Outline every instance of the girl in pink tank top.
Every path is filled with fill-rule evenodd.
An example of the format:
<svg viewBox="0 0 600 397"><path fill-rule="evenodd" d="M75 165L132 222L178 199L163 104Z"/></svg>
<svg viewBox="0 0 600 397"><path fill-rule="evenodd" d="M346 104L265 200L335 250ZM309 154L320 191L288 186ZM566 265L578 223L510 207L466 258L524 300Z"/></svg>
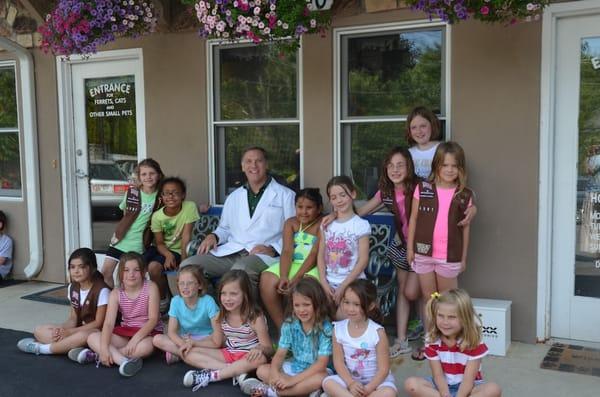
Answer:
<svg viewBox="0 0 600 397"><path fill-rule="evenodd" d="M119 266L119 278L121 287L112 291L109 300L106 318L101 332L93 333L88 339L88 344L92 350L80 353L80 363L95 361L106 366L119 365L119 373L124 376L132 376L142 368L142 358L152 355L153 350L152 337L162 332L162 324L159 317L159 294L157 286L151 281L145 281L147 268L143 258L137 253L129 252L121 256ZM121 323L115 326L118 311L122 317Z"/></svg>

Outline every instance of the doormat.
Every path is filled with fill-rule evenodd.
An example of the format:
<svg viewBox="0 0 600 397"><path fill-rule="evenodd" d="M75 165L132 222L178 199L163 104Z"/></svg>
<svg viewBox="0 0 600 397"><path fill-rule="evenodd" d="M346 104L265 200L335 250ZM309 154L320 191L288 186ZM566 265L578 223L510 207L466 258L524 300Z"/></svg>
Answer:
<svg viewBox="0 0 600 397"><path fill-rule="evenodd" d="M582 346L554 343L544 358L540 366L541 368L566 372L588 375L596 376L600 377L600 349L587 348Z"/></svg>
<svg viewBox="0 0 600 397"><path fill-rule="evenodd" d="M0 288L8 287L26 282L28 280L20 280L8 279L6 280L0 280Z"/></svg>
<svg viewBox="0 0 600 397"><path fill-rule="evenodd" d="M56 304L67 305L67 306L71 304L67 298L67 291L68 285L60 285L62 286L52 288L47 290L28 295L21 297L23 299Z"/></svg>

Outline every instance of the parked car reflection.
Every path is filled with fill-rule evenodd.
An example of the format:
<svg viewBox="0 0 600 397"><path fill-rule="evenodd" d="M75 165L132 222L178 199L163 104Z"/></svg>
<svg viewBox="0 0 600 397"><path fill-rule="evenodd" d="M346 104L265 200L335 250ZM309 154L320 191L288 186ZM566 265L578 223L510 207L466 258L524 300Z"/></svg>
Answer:
<svg viewBox="0 0 600 397"><path fill-rule="evenodd" d="M127 176L114 161L104 160L92 160L89 166L91 201L92 211L94 219L103 218L117 219L121 217L121 212L118 206L129 185Z"/></svg>

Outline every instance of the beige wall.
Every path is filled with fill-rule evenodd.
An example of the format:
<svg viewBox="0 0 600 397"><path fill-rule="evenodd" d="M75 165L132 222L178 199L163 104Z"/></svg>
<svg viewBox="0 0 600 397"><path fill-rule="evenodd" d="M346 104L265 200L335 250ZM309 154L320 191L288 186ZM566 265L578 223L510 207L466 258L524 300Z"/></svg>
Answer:
<svg viewBox="0 0 600 397"><path fill-rule="evenodd" d="M513 301L513 338L533 343L535 335L537 252L537 192L540 46L540 24L536 23L507 27L494 27L477 23L462 23L452 28L451 119L452 137L463 145L467 153L471 186L477 191L479 212L473 227L468 270L459 282L476 297L509 299ZM157 34L134 41L122 40L109 48L141 47L143 51L146 101L147 153L158 160L167 174L179 175L188 182L189 198L202 203L208 199L208 159L206 104L207 99L205 45L194 33ZM330 31L325 38L315 36L305 38L303 47L304 165L304 185L324 188L333 171L333 35ZM59 168L53 168L52 161L60 158L54 58L35 52L36 68L44 238L44 269L39 278L55 281L64 281L63 226ZM371 14L357 14L351 11L334 20L334 27L391 22L415 17L409 10ZM11 210L20 218L26 213L23 205L11 204ZM28 240L24 224L14 233L22 240ZM399 131L398 143L404 142Z"/></svg>

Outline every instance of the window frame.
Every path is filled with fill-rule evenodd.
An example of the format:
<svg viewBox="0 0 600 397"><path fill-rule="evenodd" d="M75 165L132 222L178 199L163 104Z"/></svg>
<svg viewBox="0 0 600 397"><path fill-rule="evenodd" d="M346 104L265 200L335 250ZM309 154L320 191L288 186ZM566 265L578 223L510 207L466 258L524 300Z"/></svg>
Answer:
<svg viewBox="0 0 600 397"><path fill-rule="evenodd" d="M17 195L6 195L1 192L5 189L0 189L0 201L9 202L22 202L24 197L23 164L23 149L22 147L23 143L21 115L20 107L21 99L19 90L20 82L19 84L20 78L17 68L17 62L14 60L0 60L0 68L12 67L15 78L15 93L16 101L17 123L16 128L0 128L0 134L9 134L16 133L18 138L19 156L19 174L21 186Z"/></svg>
<svg viewBox="0 0 600 397"><path fill-rule="evenodd" d="M419 20L414 21L335 28L333 32L334 39L333 48L334 53L333 66L333 96L334 100L333 117L334 144L333 151L334 174L339 175L345 172L342 168L343 156L351 155L351 148L342 146L343 141L342 134L344 124L361 124L385 122L403 122L407 121L407 116L359 116L343 117L343 107L347 98L347 84L342 80L347 72L342 69L344 43L345 36L376 35L395 31L410 30L426 30L430 28L441 28L443 34L442 63L442 84L441 107L445 112L438 118L445 123L445 133L444 137L447 141L451 139L451 53L451 26L440 20Z"/></svg>
<svg viewBox="0 0 600 397"><path fill-rule="evenodd" d="M273 119L269 118L246 120L225 120L219 121L215 120L215 102L219 94L215 88L215 78L219 71L214 64L219 60L214 55L215 48L235 48L256 45L249 40L241 40L233 44L224 44L221 40L206 40L206 52L207 66L206 71L207 93L207 122L208 144L209 198L211 205L223 207L224 203L217 203L217 177L224 177L224 167L219 167L216 163L218 156L215 152L216 136L216 128L220 127L241 126L271 126L281 124L298 126L300 155L299 168L300 188L304 187L304 160L303 85L303 66L302 51L298 49L296 54L297 70L296 82L297 86L297 110L295 118L283 118Z"/></svg>

